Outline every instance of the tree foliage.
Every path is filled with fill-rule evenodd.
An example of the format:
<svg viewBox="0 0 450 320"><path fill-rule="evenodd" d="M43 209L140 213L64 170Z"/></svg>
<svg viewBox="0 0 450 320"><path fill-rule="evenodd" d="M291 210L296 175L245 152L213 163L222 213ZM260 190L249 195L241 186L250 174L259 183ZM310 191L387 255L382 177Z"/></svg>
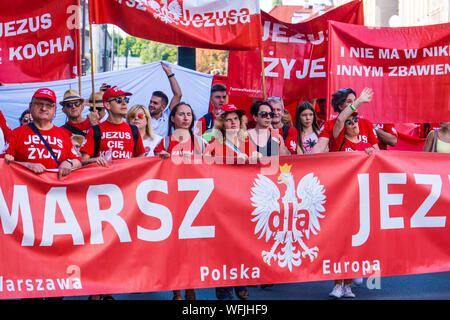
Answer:
<svg viewBox="0 0 450 320"><path fill-rule="evenodd" d="M225 75L227 74L228 58L228 51L218 50L200 49L196 49L196 67L197 71L205 73L212 73Z"/></svg>

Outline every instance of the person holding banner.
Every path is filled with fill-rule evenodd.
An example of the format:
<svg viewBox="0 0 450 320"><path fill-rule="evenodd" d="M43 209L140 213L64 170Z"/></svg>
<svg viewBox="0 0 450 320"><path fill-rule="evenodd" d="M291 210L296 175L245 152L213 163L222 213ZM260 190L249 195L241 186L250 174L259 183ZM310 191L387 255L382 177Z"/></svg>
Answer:
<svg viewBox="0 0 450 320"><path fill-rule="evenodd" d="M154 91L150 100L148 107L151 117L151 124L153 129L155 133L162 137L168 136L167 128L168 128L170 114L175 105L181 102L182 92L173 72L169 65L161 61L161 65L168 78L171 88L173 95L170 104L167 96L164 92L160 91Z"/></svg>
<svg viewBox="0 0 450 320"><path fill-rule="evenodd" d="M395 128L395 124L375 124L374 127L379 142L378 147L379 145L380 150L387 150L387 146L395 147L398 141L398 134Z"/></svg>
<svg viewBox="0 0 450 320"><path fill-rule="evenodd" d="M317 123L317 118L315 110L313 106L307 101L303 101L298 105L295 116L295 120L294 124L298 132L297 137L298 145L301 150L303 154L311 154L312 148L317 144L319 137L319 127Z"/></svg>
<svg viewBox="0 0 450 320"><path fill-rule="evenodd" d="M433 129L428 135L425 142L424 146L423 151L427 152L450 153L450 122L442 122L444 123L439 123L440 127L439 129Z"/></svg>
<svg viewBox="0 0 450 320"><path fill-rule="evenodd" d="M193 129L195 120L195 116L191 106L183 101L174 106L170 114L169 121L169 135L163 138L156 148L154 150L155 155L160 156L163 160L171 157L177 159L181 159L190 161L194 156L195 154L202 155L204 148L204 143L201 137L194 136Z"/></svg>
<svg viewBox="0 0 450 320"><path fill-rule="evenodd" d="M288 125L283 123L282 118L285 112L283 100L279 97L270 97L266 100L271 106L274 114L272 120L271 124L273 129L278 130L278 133L283 137L285 146L289 150L290 154L297 154L300 152L297 145L297 129L293 126Z"/></svg>
<svg viewBox="0 0 450 320"><path fill-rule="evenodd" d="M82 116L82 112L84 108L84 99L80 96L76 90L70 89L65 92L63 100L59 104L63 106L62 111L67 115L68 121L61 127L68 131L69 135L80 135L85 136L91 127L89 119Z"/></svg>
<svg viewBox="0 0 450 320"><path fill-rule="evenodd" d="M146 151L145 154L146 157L150 156L154 156L154 151L155 147L159 144L162 139L162 137L154 133L151 124L150 115L148 110L145 106L141 105L135 105L131 107L127 114L127 122L134 125L138 128L143 141L144 147Z"/></svg>
<svg viewBox="0 0 450 320"><path fill-rule="evenodd" d="M265 101L256 101L251 105L250 112L256 123L255 128L248 130L249 137L251 143L258 153L259 153L263 156L268 156L289 155L291 154L284 144L284 140L277 130L272 129L271 124L274 115L271 104Z"/></svg>
<svg viewBox="0 0 450 320"><path fill-rule="evenodd" d="M123 91L116 86L107 89L103 95L102 99L104 107L108 110L109 115L107 120L97 125L92 126L86 137L86 141L81 150L83 164L96 163L103 166L107 166L107 160L127 159L144 156L145 152L142 140L137 127L124 122L123 118L128 114L128 103L131 93Z"/></svg>
<svg viewBox="0 0 450 320"><path fill-rule="evenodd" d="M70 174L73 170L81 167L81 161L73 147L71 139L64 129L56 126L52 123L56 110L56 96L52 89L42 88L36 91L33 96L29 106L33 121L25 125L20 126L12 131L9 146L6 151L5 159L7 164L14 162L22 165L36 174L40 174L46 171L57 171L59 179Z"/></svg>

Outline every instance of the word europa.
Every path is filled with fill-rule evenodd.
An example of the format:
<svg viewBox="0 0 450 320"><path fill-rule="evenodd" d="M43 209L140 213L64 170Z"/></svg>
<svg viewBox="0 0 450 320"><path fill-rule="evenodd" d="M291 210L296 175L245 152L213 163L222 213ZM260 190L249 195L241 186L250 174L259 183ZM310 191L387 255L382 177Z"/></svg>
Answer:
<svg viewBox="0 0 450 320"><path fill-rule="evenodd" d="M227 265L222 265L222 270L218 269L213 269L211 273L209 267L205 266L200 266L200 275L201 281L205 281L206 277L210 275L211 279L215 281L221 280L225 280L246 279L251 279L249 278L255 279L260 278L260 269L257 267L253 267L251 271L249 271L250 267L246 268L244 264L240 264L240 273L238 273L238 268L232 268L228 269Z"/></svg>
<svg viewBox="0 0 450 320"><path fill-rule="evenodd" d="M167 21L173 22L177 24L180 23L181 25L188 26L192 23L192 26L197 28L208 27L212 27L230 25L250 23L250 12L248 8L241 8L239 11L234 9L218 11L206 12L191 14L190 10L183 10L182 15L180 11L180 17L174 18L166 17ZM144 0L115 0L120 4L142 11L154 11L151 6L150 1ZM168 14L176 16L176 14L172 13L169 8Z"/></svg>
<svg viewBox="0 0 450 320"><path fill-rule="evenodd" d="M410 219L410 228L446 228L446 216L425 216L439 199L442 191L442 179L440 175L432 174L413 174L415 183L419 185L431 185L431 190L429 194ZM404 229L404 217L390 217L390 206L403 204L403 194L390 194L388 191L389 185L399 184L404 186L407 182L407 177L406 173L379 173L379 186L380 230ZM366 242L370 234L370 209L369 174L358 174L360 211L360 228L357 234L352 236L352 247L361 246ZM450 174L448 178L450 182Z"/></svg>
<svg viewBox="0 0 450 320"><path fill-rule="evenodd" d="M89 219L91 244L104 244L102 223L109 223L117 234L121 242L132 242L126 221L119 215L124 207L125 201L122 191L117 185L111 184L89 185L86 195L87 212ZM42 232L42 239L39 246L52 246L55 235L71 235L74 245L85 245L84 236L67 196L67 187L53 187L46 193ZM173 220L171 211L166 207L160 204L150 202L148 198L150 192L160 192L168 194L168 182L164 180L150 179L142 182L137 186L135 199L139 211L147 216L159 219L161 224L158 229L146 229L137 225L137 238L144 241L153 242L163 241L169 237L173 228ZM178 179L178 191L199 191L190 204L178 229L178 239L215 238L215 226L193 226L195 220L214 189L213 179ZM21 217L23 234L21 246L34 246L35 238L33 216L38 214L32 212L26 185L13 185L13 191L12 208L10 212L0 187L0 219L4 234L12 234L18 225L20 211ZM110 199L110 208L100 209L100 197L106 197ZM62 220L56 216L58 206L65 222L55 222ZM127 206L132 206L133 196L127 199Z"/></svg>
<svg viewBox="0 0 450 320"><path fill-rule="evenodd" d="M331 274L337 275L343 273L350 273L348 272L359 273L361 271L364 276L371 273L375 271L381 271L380 260L373 260L372 263L366 259L361 262L357 261L351 261L353 262L348 261L340 262L341 261L331 263L331 260L323 260L323 274Z"/></svg>

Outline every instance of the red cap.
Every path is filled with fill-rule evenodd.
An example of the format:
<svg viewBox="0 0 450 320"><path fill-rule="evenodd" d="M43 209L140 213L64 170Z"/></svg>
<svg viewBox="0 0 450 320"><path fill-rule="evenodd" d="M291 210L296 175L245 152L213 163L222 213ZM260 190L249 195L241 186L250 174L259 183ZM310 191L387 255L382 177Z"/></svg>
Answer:
<svg viewBox="0 0 450 320"><path fill-rule="evenodd" d="M57 101L55 92L53 90L46 88L41 88L37 90L32 97L33 98L45 98L49 99L55 103Z"/></svg>
<svg viewBox="0 0 450 320"><path fill-rule="evenodd" d="M221 114L225 112L235 112L239 114L241 116L245 114L245 111L237 108L234 104L225 104L221 106L218 111L218 114Z"/></svg>
<svg viewBox="0 0 450 320"><path fill-rule="evenodd" d="M131 96L132 94L133 93L123 91L119 88L116 86L112 86L114 87L109 88L104 92L103 97L103 102L109 101L108 100L112 97L117 97L123 95L127 96Z"/></svg>

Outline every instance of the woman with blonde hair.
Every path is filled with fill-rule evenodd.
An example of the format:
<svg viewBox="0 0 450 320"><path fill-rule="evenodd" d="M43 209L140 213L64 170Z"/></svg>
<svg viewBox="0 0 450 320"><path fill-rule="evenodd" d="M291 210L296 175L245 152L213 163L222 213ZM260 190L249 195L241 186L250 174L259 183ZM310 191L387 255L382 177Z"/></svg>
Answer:
<svg viewBox="0 0 450 320"><path fill-rule="evenodd" d="M145 156L155 156L154 151L155 147L159 144L162 139L162 137L154 133L151 125L151 121L150 114L148 110L145 106L137 104L131 107L128 112L126 119L128 123L136 125L138 128L142 138L145 150Z"/></svg>

